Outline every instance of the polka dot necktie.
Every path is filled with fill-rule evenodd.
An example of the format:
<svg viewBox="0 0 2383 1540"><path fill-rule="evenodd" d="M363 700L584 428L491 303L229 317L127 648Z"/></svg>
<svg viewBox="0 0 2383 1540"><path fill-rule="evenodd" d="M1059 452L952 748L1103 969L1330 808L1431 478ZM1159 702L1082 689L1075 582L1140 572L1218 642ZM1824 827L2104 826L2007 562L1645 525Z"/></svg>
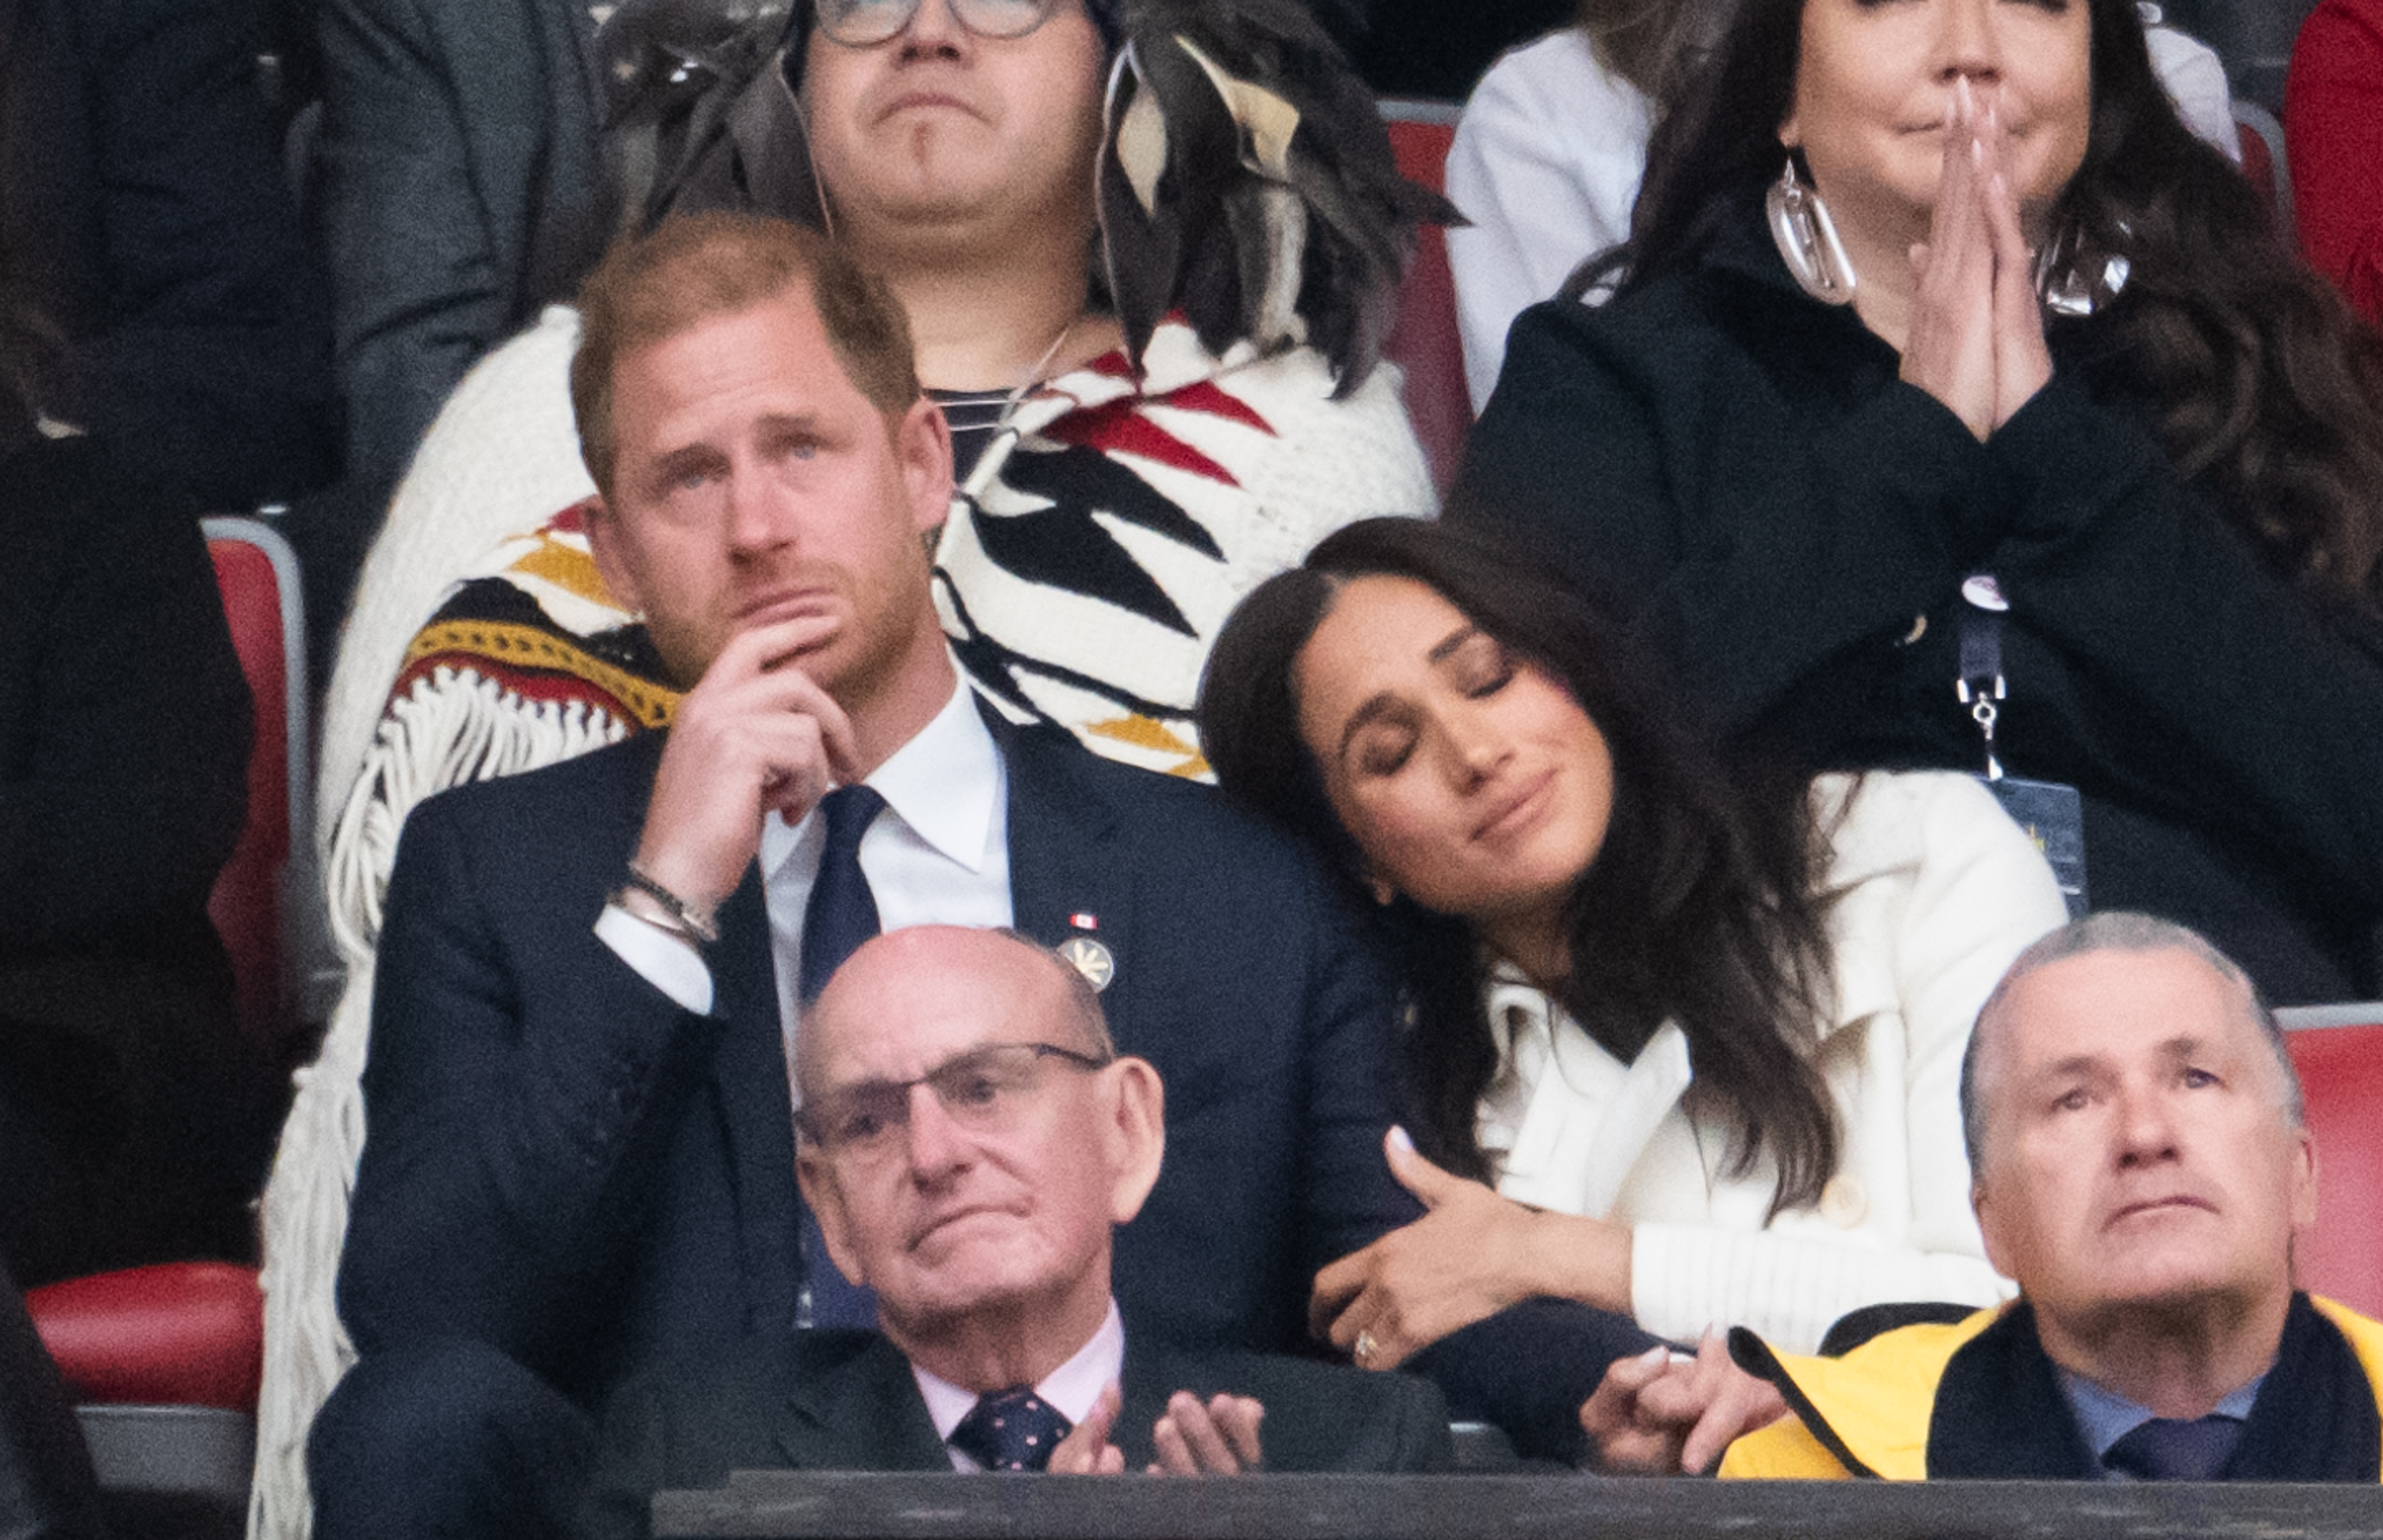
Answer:
<svg viewBox="0 0 2383 1540"><path fill-rule="evenodd" d="M976 1460L985 1470L994 1472L1039 1472L1044 1470L1056 1446L1067 1436L1072 1425L1067 1418L1036 1394L1031 1386L1021 1385L981 1396L975 1407L954 1429L948 1439L950 1446Z"/></svg>

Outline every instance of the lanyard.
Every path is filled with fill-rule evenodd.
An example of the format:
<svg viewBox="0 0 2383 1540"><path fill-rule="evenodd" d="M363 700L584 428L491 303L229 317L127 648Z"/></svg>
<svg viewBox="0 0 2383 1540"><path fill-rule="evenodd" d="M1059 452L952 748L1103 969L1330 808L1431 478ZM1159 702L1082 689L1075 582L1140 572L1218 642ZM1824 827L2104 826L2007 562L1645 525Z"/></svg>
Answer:
<svg viewBox="0 0 2383 1540"><path fill-rule="evenodd" d="M1983 741L1984 776L1989 782L2001 781L2006 774L1994 753L1994 735L2000 703L2007 694L2002 661L2003 618L2009 607L1993 573L1978 573L1966 577L1961 588L1964 604L1958 629L1960 661L1956 684L1957 697L1979 725Z"/></svg>
<svg viewBox="0 0 2383 1540"><path fill-rule="evenodd" d="M1962 582L1963 608L1957 623L1960 660L1956 693L1982 731L1984 752L1983 782L2044 856L2074 919L2087 912L2087 897L2082 803L2078 788L2062 783L2006 776L1995 752L1994 739L2000 707L2007 693L2002 655L2005 617L2010 606L1993 573L1977 573Z"/></svg>

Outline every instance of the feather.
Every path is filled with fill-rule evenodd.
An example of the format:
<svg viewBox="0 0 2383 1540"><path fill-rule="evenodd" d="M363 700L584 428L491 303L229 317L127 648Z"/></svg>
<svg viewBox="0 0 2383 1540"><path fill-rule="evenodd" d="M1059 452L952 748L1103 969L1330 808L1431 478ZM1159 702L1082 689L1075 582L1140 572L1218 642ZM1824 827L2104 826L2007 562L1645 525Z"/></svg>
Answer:
<svg viewBox="0 0 2383 1540"><path fill-rule="evenodd" d="M1158 317L1179 310L1212 352L1245 340L1266 350L1309 342L1331 359L1339 395L1355 390L1377 362L1417 227L1463 222L1446 200L1400 176L1371 92L1299 0L1120 0L1117 14L1126 39L1111 85L1099 204L1111 291L1133 356L1139 359ZM1147 121L1153 99L1163 122L1155 131Z"/></svg>
<svg viewBox="0 0 2383 1540"><path fill-rule="evenodd" d="M749 209L815 225L821 223L821 204L797 103L784 70L784 43L794 0L625 0L599 28L597 48L605 100L604 141L608 166L623 195L624 221L635 228L648 228L669 212L723 207Z"/></svg>

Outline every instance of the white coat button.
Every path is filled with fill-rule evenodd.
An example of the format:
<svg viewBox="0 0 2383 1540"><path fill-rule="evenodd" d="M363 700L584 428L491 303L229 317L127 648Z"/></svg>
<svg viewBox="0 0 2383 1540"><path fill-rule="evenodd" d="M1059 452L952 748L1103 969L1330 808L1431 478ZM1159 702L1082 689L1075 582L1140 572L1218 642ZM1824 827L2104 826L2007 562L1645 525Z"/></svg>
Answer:
<svg viewBox="0 0 2383 1540"><path fill-rule="evenodd" d="M1819 1210L1822 1217L1837 1227L1850 1229L1861 1224L1868 1214L1867 1192L1858 1177L1846 1173L1839 1173L1829 1180L1821 1195Z"/></svg>

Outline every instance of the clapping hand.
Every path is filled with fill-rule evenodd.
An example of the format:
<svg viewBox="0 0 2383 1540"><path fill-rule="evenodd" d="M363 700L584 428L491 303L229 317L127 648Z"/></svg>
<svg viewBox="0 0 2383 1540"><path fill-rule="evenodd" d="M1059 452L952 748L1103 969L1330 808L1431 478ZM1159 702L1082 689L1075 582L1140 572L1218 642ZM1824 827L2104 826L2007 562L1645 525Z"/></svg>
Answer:
<svg viewBox="0 0 2383 1540"><path fill-rule="evenodd" d="M1219 1393L1204 1401L1188 1391L1178 1391L1154 1426L1153 1444L1158 1458L1148 1465L1146 1473L1156 1475L1236 1474L1255 1472L1264 1467L1259 1432L1265 1407L1255 1398ZM1120 1389L1114 1384L1105 1388L1092 1409L1054 1451L1047 1471L1064 1474L1117 1474L1124 1471L1124 1455L1109 1439L1121 1406Z"/></svg>

